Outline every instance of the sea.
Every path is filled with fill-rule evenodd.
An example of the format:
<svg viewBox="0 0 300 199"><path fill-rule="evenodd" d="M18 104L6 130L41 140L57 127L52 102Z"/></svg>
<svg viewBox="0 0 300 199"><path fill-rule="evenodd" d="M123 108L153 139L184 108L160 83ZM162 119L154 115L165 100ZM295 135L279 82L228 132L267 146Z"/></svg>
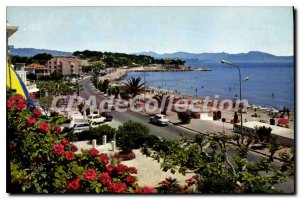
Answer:
<svg viewBox="0 0 300 199"><path fill-rule="evenodd" d="M146 86L167 90L165 91L176 91L187 95L203 97L208 96L214 99L217 94L220 99L232 99L239 98L239 81L238 70L228 65L216 63L192 63L188 65L194 68L201 67L206 67L212 70L210 71L197 71L165 72L156 72L146 73L145 78ZM260 105L264 107L272 108L273 107L280 109L284 107L294 110L295 102L295 67L293 62L273 62L271 63L241 63L235 64L240 67L242 79L242 99L247 99L250 104ZM124 80L131 77L141 77L144 82L144 72L132 72L127 74Z"/></svg>

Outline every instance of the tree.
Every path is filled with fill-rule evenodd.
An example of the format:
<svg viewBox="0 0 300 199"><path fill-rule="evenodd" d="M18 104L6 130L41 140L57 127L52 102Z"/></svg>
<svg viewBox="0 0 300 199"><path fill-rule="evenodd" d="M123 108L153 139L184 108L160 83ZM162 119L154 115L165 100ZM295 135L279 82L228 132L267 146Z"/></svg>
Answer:
<svg viewBox="0 0 300 199"><path fill-rule="evenodd" d="M290 157L284 158L290 162L283 170L280 164L272 164L273 161L266 157L262 157L256 161L249 161L247 158L249 150L245 145L232 145L236 138L230 135L225 135L222 133L216 133L209 137L202 134L198 134L192 139L183 138L179 140L172 141L165 144L162 142L156 144L160 145L167 146L167 149L159 150L160 146L150 147L144 147L142 151L147 155L161 162L161 168L165 171L178 172L184 175L191 172L197 174L198 177L196 181L197 192L202 193L275 193L280 191L275 189L274 185L285 181L287 175L289 175L291 170L286 168L291 168L294 163ZM236 151L239 153L232 153L232 150ZM282 162L284 166L286 162Z"/></svg>
<svg viewBox="0 0 300 199"><path fill-rule="evenodd" d="M162 109L161 112L162 114L166 114L168 106L169 106L170 100L170 95L162 94L164 93L160 92L156 94L153 98L153 99L157 100L158 103L160 108ZM164 107L162 107L162 103L164 99L165 101Z"/></svg>
<svg viewBox="0 0 300 199"><path fill-rule="evenodd" d="M134 149L138 149L139 148L143 145L145 137L149 134L149 128L144 125L138 122L135 122L130 120L120 125L117 131L117 143L121 148L123 152L131 152L133 148Z"/></svg>
<svg viewBox="0 0 300 199"><path fill-rule="evenodd" d="M141 83L141 78L139 77L136 78L132 77L129 79L127 79L127 81L124 86L124 91L125 91L130 95L133 97L134 97L141 93L144 89L144 83Z"/></svg>
<svg viewBox="0 0 300 199"><path fill-rule="evenodd" d="M271 133L272 129L270 127L268 128L264 126L257 128L256 129L256 133L258 140L259 141L263 144L265 144L269 142L271 138Z"/></svg>
<svg viewBox="0 0 300 199"><path fill-rule="evenodd" d="M110 80L106 79L104 80L103 80L98 83L98 87L96 88L101 89L99 90L105 93L107 93L107 91L109 87L110 82L108 81Z"/></svg>
<svg viewBox="0 0 300 199"><path fill-rule="evenodd" d="M49 60L53 57L51 54L43 53L39 53L41 54L37 54L30 58L30 61L31 59L33 63L37 63L43 65L45 65L48 61Z"/></svg>

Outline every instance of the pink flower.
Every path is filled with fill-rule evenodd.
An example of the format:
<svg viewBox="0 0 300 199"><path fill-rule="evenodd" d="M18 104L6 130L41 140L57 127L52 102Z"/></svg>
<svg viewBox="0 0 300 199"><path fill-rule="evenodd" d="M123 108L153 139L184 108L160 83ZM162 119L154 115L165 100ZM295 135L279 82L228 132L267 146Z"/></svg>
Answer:
<svg viewBox="0 0 300 199"><path fill-rule="evenodd" d="M170 185L172 183L170 181L166 180L162 181L160 184Z"/></svg>

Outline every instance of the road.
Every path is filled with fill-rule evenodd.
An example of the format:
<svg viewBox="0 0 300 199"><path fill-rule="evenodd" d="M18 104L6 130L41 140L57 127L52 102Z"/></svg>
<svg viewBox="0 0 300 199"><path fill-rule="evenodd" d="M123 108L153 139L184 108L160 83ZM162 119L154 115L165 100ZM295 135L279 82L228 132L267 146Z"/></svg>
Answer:
<svg viewBox="0 0 300 199"><path fill-rule="evenodd" d="M120 112L112 111L113 119L114 122L121 123L131 120L142 123L148 127L151 134L153 134L157 136L163 137L169 140L171 140L179 138L181 134L186 137L190 138L195 136L196 132L177 126L170 124L167 126L157 126L150 123L149 122L149 115L146 114L141 112L133 112L129 110L125 112ZM83 97L87 99L93 94L96 98L97 106L102 100L106 99L103 95L97 94L93 89L90 84L90 77L87 77L80 82L83 87L83 91L80 91L80 96Z"/></svg>
<svg viewBox="0 0 300 199"><path fill-rule="evenodd" d="M198 133L179 126L176 126L172 124L163 127L154 125L149 122L149 115L141 112L133 112L129 110L125 112L120 112L112 111L113 121L120 124L129 120L131 120L142 123L148 127L151 134L171 140L178 139L182 134L184 137L191 138L193 137ZM86 99L93 95L96 97L97 105L101 102L99 101L106 99L103 95L97 94L94 90L91 85L90 77L86 77L79 82L83 87L84 90L80 91L80 96ZM288 178L286 182L281 184L276 185L275 187L282 190L286 193L294 193L294 179ZM248 161L257 161L263 156L254 152L250 151L247 157ZM279 166L282 164L278 161L274 161L274 165ZM230 153L232 156L235 152L231 151Z"/></svg>

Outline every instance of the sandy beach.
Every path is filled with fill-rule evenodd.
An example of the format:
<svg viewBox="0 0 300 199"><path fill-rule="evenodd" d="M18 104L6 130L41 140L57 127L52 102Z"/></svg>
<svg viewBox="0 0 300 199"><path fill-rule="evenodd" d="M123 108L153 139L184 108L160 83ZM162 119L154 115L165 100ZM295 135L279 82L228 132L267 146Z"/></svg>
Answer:
<svg viewBox="0 0 300 199"><path fill-rule="evenodd" d="M105 79L109 79L112 83L117 85L121 85L124 83L120 80L125 77L127 73L131 72L142 71L147 71L158 70L160 67L135 67L137 68L119 69L115 69L106 75L98 78L102 80ZM260 121L266 123L270 123L270 119L272 119L274 115L270 114L270 112L262 109L249 107L246 112L243 113L243 122L252 121ZM204 97L187 95L177 92L169 90L155 88L153 87L148 87L146 90L146 98L152 99L157 93L164 93L169 94L174 96L174 98L178 98L190 100L198 99L203 101ZM230 122L233 119L235 110L222 110L222 118L226 118L226 122ZM289 118L289 128L294 131L294 112L290 112ZM212 103L208 103L208 111L217 111L212 107ZM195 104L195 108L203 108L204 103L199 103ZM167 114L175 114L171 112L167 112ZM255 113L258 117L252 117ZM276 121L279 118L275 118ZM214 98L209 98L212 99ZM218 99L221 100L223 99Z"/></svg>

